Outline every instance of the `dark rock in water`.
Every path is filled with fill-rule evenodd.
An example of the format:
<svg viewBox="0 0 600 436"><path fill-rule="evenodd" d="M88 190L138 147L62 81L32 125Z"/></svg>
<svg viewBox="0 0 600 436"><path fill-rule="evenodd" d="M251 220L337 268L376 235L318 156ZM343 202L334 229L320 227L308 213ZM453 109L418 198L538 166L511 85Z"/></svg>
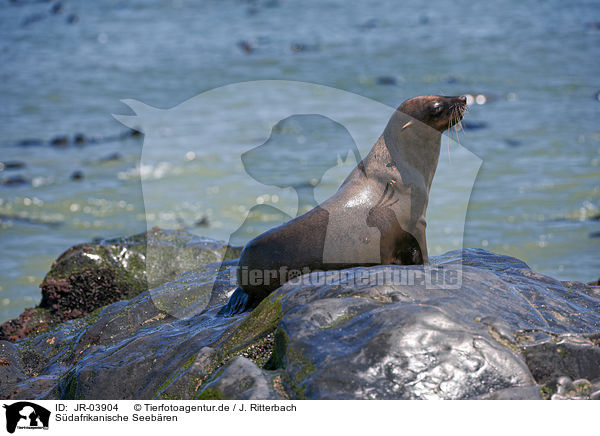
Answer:
<svg viewBox="0 0 600 436"><path fill-rule="evenodd" d="M461 121L463 129L468 130L477 130L482 129L488 127L488 125L486 122L478 121Z"/></svg>
<svg viewBox="0 0 600 436"><path fill-rule="evenodd" d="M600 22L588 22L590 23L586 23L586 27L596 30L600 30Z"/></svg>
<svg viewBox="0 0 600 436"><path fill-rule="evenodd" d="M254 42L245 40L241 40L237 44L240 49L246 53L250 54L251 53L255 50L256 46Z"/></svg>
<svg viewBox="0 0 600 436"><path fill-rule="evenodd" d="M120 153L116 152L111 154L110 154L100 159L99 162L102 163L117 161L122 159L122 155Z"/></svg>
<svg viewBox="0 0 600 436"><path fill-rule="evenodd" d="M589 235L590 238L600 238L600 231L596 232L591 232Z"/></svg>
<svg viewBox="0 0 600 436"><path fill-rule="evenodd" d="M29 146L39 146L43 145L43 141L39 139L35 139L31 138L29 139L25 139L18 142L17 143L18 146L28 147Z"/></svg>
<svg viewBox="0 0 600 436"><path fill-rule="evenodd" d="M71 174L70 179L75 181L82 180L84 177L84 175L82 171L75 171Z"/></svg>
<svg viewBox="0 0 600 436"><path fill-rule="evenodd" d="M379 85L383 85L385 86L392 85L396 85L397 83L396 78L392 76L381 76L376 79L376 83Z"/></svg>
<svg viewBox="0 0 600 436"><path fill-rule="evenodd" d="M53 14L61 14L63 11L63 7L62 3L58 2L57 1L51 8L50 12Z"/></svg>
<svg viewBox="0 0 600 436"><path fill-rule="evenodd" d="M8 186L12 187L16 186L20 186L31 183L28 179L21 175L15 175L13 176L8 177L1 179L0 180L0 185L4 186Z"/></svg>
<svg viewBox="0 0 600 436"><path fill-rule="evenodd" d="M60 147L64 147L68 145L69 143L68 137L66 136L60 136L53 138L50 143L53 146Z"/></svg>
<svg viewBox="0 0 600 436"><path fill-rule="evenodd" d="M290 48L292 52L298 52L305 51L307 46L305 44L299 43L294 43L292 44L291 44Z"/></svg>
<svg viewBox="0 0 600 436"><path fill-rule="evenodd" d="M43 13L35 13L37 14L32 14L23 19L21 23L22 26L27 26L34 23L42 20L47 17L47 14Z"/></svg>
<svg viewBox="0 0 600 436"><path fill-rule="evenodd" d="M506 144L512 147L517 147L522 145L522 141L516 139L510 138L506 138L504 141Z"/></svg>
<svg viewBox="0 0 600 436"><path fill-rule="evenodd" d="M52 227L58 227L64 223L61 221L55 221L41 220L19 215L9 214L0 214L0 221L9 222L14 222L24 224L38 225Z"/></svg>
<svg viewBox="0 0 600 436"><path fill-rule="evenodd" d="M195 226L200 227L208 227L209 225L209 220L207 216L203 216L194 223Z"/></svg>
<svg viewBox="0 0 600 436"><path fill-rule="evenodd" d="M372 18L359 25L359 28L365 30L370 30L375 28L379 26L380 22L376 19Z"/></svg>
<svg viewBox="0 0 600 436"><path fill-rule="evenodd" d="M292 43L290 47L291 51L295 53L302 52L313 51L317 51L319 46L315 45L310 45L302 43Z"/></svg>
<svg viewBox="0 0 600 436"><path fill-rule="evenodd" d="M231 318L216 316L235 286L234 261L209 263L214 256L202 257L199 253L214 253L219 244L180 233L165 233L145 251L150 262L152 246L160 252L156 262L165 273L151 288L128 300L115 302L83 318L68 321L42 334L29 337L13 345L0 341L0 357L10 363L0 369L0 399L93 399L287 399L490 399L593 398L600 389L600 290L577 282L562 282L532 271L523 261L477 249L454 251L433 259L431 266L381 266L309 274L283 285L251 311ZM119 269L129 250L128 245L147 239L142 235L87 251L77 246L60 257L52 269L52 296L71 281L70 257L84 265L110 269L110 264L93 256L108 250ZM83 287L94 288L92 269L88 276L78 278ZM84 298L76 290L73 300ZM207 251L193 251L197 244Z"/></svg>
<svg viewBox="0 0 600 436"><path fill-rule="evenodd" d="M142 132L138 130L134 129L131 129L129 132L129 136L132 137L140 137L142 136Z"/></svg>
<svg viewBox="0 0 600 436"><path fill-rule="evenodd" d="M70 14L67 18L67 20L66 20L68 24L75 24L79 22L79 16L76 14Z"/></svg>
<svg viewBox="0 0 600 436"><path fill-rule="evenodd" d="M16 169L21 169L25 167L26 166L24 162L18 161L3 161L5 162L0 161L0 171Z"/></svg>
<svg viewBox="0 0 600 436"><path fill-rule="evenodd" d="M43 318L45 328L63 321L84 316L96 309L119 300L132 297L141 292L173 278L186 271L195 269L207 263L217 261L227 248L218 242L197 237L182 231L166 231L155 229L150 232L130 237L101 241L91 244L83 244L72 247L60 256L53 264L51 269L40 286L42 290L42 300L38 308L34 309L36 317L27 311L19 317L0 326L0 339L20 339L38 328L38 318ZM152 263L146 264L149 259Z"/></svg>
<svg viewBox="0 0 600 436"><path fill-rule="evenodd" d="M83 134L79 133L75 135L73 139L73 143L77 145L83 145L87 142L87 138Z"/></svg>

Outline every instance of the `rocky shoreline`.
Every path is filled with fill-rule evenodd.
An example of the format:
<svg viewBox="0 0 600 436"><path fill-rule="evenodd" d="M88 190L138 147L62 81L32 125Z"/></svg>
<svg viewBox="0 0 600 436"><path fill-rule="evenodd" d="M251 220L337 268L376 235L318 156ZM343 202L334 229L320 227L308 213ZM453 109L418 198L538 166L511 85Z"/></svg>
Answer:
<svg viewBox="0 0 600 436"><path fill-rule="evenodd" d="M229 318L215 316L236 285L231 273L240 250L184 232L155 229L143 235L74 246L58 258L42 283L41 305L0 326L0 397L6 399L467 399L600 399L600 288L577 282L562 282L534 272L521 260L476 249L457 250L432 259L432 267L460 275L463 283L455 289L433 288L423 281L407 283L384 279L413 271L424 271L423 267L383 266L316 273L280 287L253 311Z"/></svg>

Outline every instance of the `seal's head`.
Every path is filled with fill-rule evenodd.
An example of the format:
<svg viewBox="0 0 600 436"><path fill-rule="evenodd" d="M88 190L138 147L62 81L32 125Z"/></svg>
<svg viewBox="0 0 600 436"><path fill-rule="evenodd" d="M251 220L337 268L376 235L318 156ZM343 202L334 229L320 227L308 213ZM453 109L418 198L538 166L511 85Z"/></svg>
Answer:
<svg viewBox="0 0 600 436"><path fill-rule="evenodd" d="M465 96L455 96L453 97L429 95L427 96L421 96L409 99L403 102L397 110L415 119L424 123L440 132L442 132L458 123L462 118L466 109L466 102L467 100Z"/></svg>

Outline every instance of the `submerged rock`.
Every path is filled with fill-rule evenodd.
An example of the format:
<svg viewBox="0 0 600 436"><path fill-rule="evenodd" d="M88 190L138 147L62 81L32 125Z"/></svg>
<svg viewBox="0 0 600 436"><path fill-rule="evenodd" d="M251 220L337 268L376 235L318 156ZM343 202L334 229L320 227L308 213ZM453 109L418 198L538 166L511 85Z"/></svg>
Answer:
<svg viewBox="0 0 600 436"><path fill-rule="evenodd" d="M379 85L396 85L397 81L395 77L391 76L381 76L376 78L376 83Z"/></svg>
<svg viewBox="0 0 600 436"><path fill-rule="evenodd" d="M461 121L463 129L468 130L479 130L488 127L488 123L481 121Z"/></svg>
<svg viewBox="0 0 600 436"><path fill-rule="evenodd" d="M40 146L44 144L42 140L34 138L29 138L20 141L16 144L19 146L25 147L34 146Z"/></svg>
<svg viewBox="0 0 600 436"><path fill-rule="evenodd" d="M30 180L21 175L13 175L15 176L11 176L0 179L0 186L20 186L28 184L30 184Z"/></svg>
<svg viewBox="0 0 600 436"><path fill-rule="evenodd" d="M69 140L67 136L61 135L63 136L57 136L50 141L50 145L57 147L65 147L69 144Z"/></svg>
<svg viewBox="0 0 600 436"><path fill-rule="evenodd" d="M26 166L24 162L18 161L3 161L5 162L0 161L0 171L18 169L22 169Z"/></svg>
<svg viewBox="0 0 600 436"><path fill-rule="evenodd" d="M81 180L84 178L84 174L82 171L76 170L71 174L70 179L76 181Z"/></svg>
<svg viewBox="0 0 600 436"><path fill-rule="evenodd" d="M600 290L577 282L564 282L536 273L518 259L473 249L451 252L433 259L431 266L382 266L315 273L288 282L260 303L254 311L227 319L216 315L235 287L234 261L222 263L203 258L203 266L192 267L189 258L164 240L186 238L180 234L159 238L168 248L165 252L164 281L128 300L115 302L85 317L65 322L52 330L11 344L0 341L0 358L8 363L0 368L0 398L89 399L302 399L561 399L594 398L600 396ZM204 240L204 254L220 244ZM180 246L184 253L195 238L190 235L189 242ZM426 279L445 276L446 282Z"/></svg>

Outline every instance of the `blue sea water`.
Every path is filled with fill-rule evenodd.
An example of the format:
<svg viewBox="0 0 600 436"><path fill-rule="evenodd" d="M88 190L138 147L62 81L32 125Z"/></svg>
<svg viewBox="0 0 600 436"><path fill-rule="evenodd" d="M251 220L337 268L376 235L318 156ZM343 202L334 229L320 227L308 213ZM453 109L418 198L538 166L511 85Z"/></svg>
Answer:
<svg viewBox="0 0 600 436"><path fill-rule="evenodd" d="M472 2L468 1L376 1L372 2L264 0L145 1L62 1L60 14L50 12L58 2L21 1L0 3L0 162L21 161L26 167L0 170L0 180L21 175L31 183L0 187L0 322L39 302L39 284L59 253L79 242L143 232L148 224L186 228L206 216L209 226L192 228L195 233L225 239L248 211L248 192L226 178L232 167L241 168L240 152L263 141L236 131L240 148L217 147L205 156L150 166L139 165L145 139L125 138L79 147L17 146L26 137L48 141L57 136L81 133L91 138L112 137L127 131L111 114L132 114L120 100L134 99L165 110L212 89L241 82L259 80L282 80L308 82L347 91L394 108L408 97L425 94L486 94L485 104L473 103L464 120L484 127L464 130L459 143L482 160L467 210L463 244L521 258L538 271L565 280L593 281L600 276L599 243L600 215L600 80L600 3L593 1ZM221 111L204 115L189 131L203 127L227 133L232 123ZM144 207L143 181L160 185L161 195L153 196L152 217ZM250 93L228 97L219 104L242 107L261 98ZM373 117L355 110L354 123L368 133L374 130ZM429 240L434 256L448 248L442 232ZM198 193L184 204L168 192ZM208 198L207 194L229 183L239 187ZM456 194L451 183L444 192L449 209ZM441 218L452 211L439 208L427 212ZM282 166L283 156L273 153L272 166ZM452 151L443 149L440 161L452 160ZM277 198L271 195L259 201L277 205ZM82 171L83 180L70 180L74 171ZM178 136L186 138L185 125Z"/></svg>

